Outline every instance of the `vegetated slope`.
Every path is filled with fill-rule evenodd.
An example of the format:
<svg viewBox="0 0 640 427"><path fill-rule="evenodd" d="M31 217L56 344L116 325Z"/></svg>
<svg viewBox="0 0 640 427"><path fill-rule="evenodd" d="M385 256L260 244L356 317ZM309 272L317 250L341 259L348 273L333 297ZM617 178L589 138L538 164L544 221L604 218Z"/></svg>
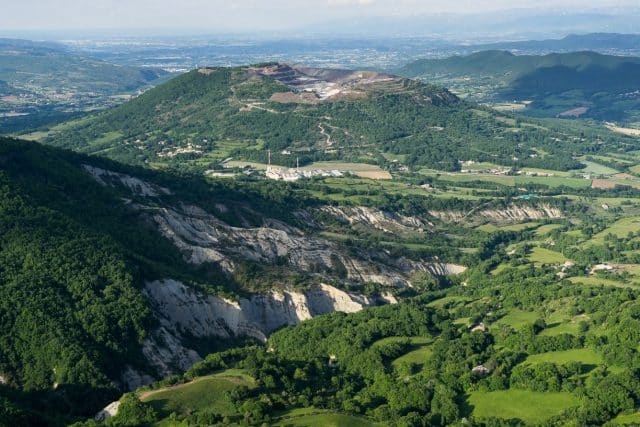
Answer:
<svg viewBox="0 0 640 427"><path fill-rule="evenodd" d="M503 50L486 50L463 56L454 56L443 59L425 59L416 61L407 65L402 68L402 74L413 78L438 74L461 75L504 75L506 79L513 81L536 69L555 67L566 67L582 72L590 71L590 67L597 67L608 70L616 70L634 64L640 64L640 58L634 57L605 55L590 51L586 51L566 53L553 53L545 55L519 55ZM610 86L624 84L633 86L633 80L629 80L630 76L624 76L628 78L622 82L605 80L591 83L601 85L605 88L619 86ZM571 83L563 82L564 86Z"/></svg>
<svg viewBox="0 0 640 427"><path fill-rule="evenodd" d="M263 66L230 68L209 68L192 71L152 90L126 104L98 115L74 122L54 130L49 140L54 144L88 153L97 153L130 163L170 164L181 168L190 167L200 170L220 167L220 162L230 157L238 160L267 162L267 150L273 150L273 163L295 167L297 157L303 164L316 160L342 160L375 163L391 167L393 162L383 156L399 157L410 167L428 167L443 170L456 170L461 160L485 161L507 165L520 165L567 169L578 166L572 154L594 149L582 137L600 141L597 150L617 142L602 135L578 135L569 130L553 129L524 121L517 122L508 116L478 105L462 101L444 89L410 80L381 74L308 69L280 64L268 64Z"/></svg>
<svg viewBox="0 0 640 427"><path fill-rule="evenodd" d="M117 392L111 380L126 363L137 363L141 358L139 346L153 318L140 290L142 279L139 262L133 261L132 252L151 253L150 259L179 263L181 258L161 257L162 249L171 247L129 220L130 214L119 207L115 194L97 185L77 168L75 156L32 144L3 139L0 144L0 178L1 182L0 223L2 242L0 253L0 370L4 382L20 388L21 392L3 388L1 395L12 395L40 415L25 416L22 422L28 425L43 423L39 419L57 414L89 415L107 398Z"/></svg>
<svg viewBox="0 0 640 427"><path fill-rule="evenodd" d="M477 51L482 50L507 50L525 52L547 53L554 52L570 52L590 50L602 53L625 54L636 54L640 53L640 36L636 34L604 33L591 33L589 34L571 34L561 39L533 40L506 42L501 42L471 46L471 48Z"/></svg>
<svg viewBox="0 0 640 427"><path fill-rule="evenodd" d="M160 69L119 66L91 58L79 56L70 52L63 46L53 43L32 42L24 40L0 39L0 133L5 134L30 131L65 121L91 111L118 104L133 93L167 78L170 74Z"/></svg>
<svg viewBox="0 0 640 427"><path fill-rule="evenodd" d="M412 77L416 77L430 81L435 80L467 78L469 83L483 80L491 86L490 90L483 95L486 99L503 100L526 100L535 101L529 107L541 115L555 115L560 114L573 108L583 107L584 111L574 114L597 118L621 120L628 117L627 110L639 109L638 90L640 86L640 58L605 55L593 52L554 53L542 56L530 55L515 55L506 51L483 51L466 56L456 56L445 59L417 61L404 67L400 73Z"/></svg>
<svg viewBox="0 0 640 427"><path fill-rule="evenodd" d="M7 425L63 424L79 416L91 415L124 390L188 369L193 363L227 341L239 342L247 336L264 342L274 329L333 311L357 312L366 306L395 301L390 292L405 292L410 278L416 286L431 275L450 274L452 268L433 258L436 253L443 259L458 256L452 247L427 251L393 251L355 235L357 242L328 241L321 233L329 227L350 235L348 221L372 221L391 244L401 244L392 229L424 235L435 244L448 237L423 230L431 226L427 220L392 215L372 208L330 211L301 188L274 182L239 180L208 182L203 178L152 172L33 143L2 138L0 146L0 409L12 413Z"/></svg>
<svg viewBox="0 0 640 427"><path fill-rule="evenodd" d="M83 57L70 53L62 46L51 44L8 39L0 39L0 80L4 80L10 86L31 92L38 89L55 91L61 94L67 92L92 92L102 94L119 94L135 90L150 83L167 73L160 70L139 68L115 65L95 59Z"/></svg>

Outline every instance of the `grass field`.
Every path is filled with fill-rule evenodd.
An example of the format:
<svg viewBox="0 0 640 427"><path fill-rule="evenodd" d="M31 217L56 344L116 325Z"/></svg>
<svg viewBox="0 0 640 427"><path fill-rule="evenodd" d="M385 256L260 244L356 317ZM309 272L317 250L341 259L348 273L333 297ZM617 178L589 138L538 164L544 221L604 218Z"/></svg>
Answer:
<svg viewBox="0 0 640 427"><path fill-rule="evenodd" d="M412 338L413 350L396 359L392 362L392 366L397 367L404 363L415 364L419 365L420 369L432 355L432 351L428 344L432 341L430 339L421 337L415 337L417 338Z"/></svg>
<svg viewBox="0 0 640 427"><path fill-rule="evenodd" d="M557 176L549 177L506 176L485 174L453 173L440 174L430 171L421 171L422 174L433 176L438 175L436 179L454 183L459 183L479 181L491 182L512 187L518 185L532 184L545 185L554 188L564 186L572 188L588 188L591 184L591 180L579 178L574 178Z"/></svg>
<svg viewBox="0 0 640 427"><path fill-rule="evenodd" d="M451 295L453 296L448 296L432 301L427 304L428 306L437 307L441 308L448 307L455 305L462 305L467 303L470 299L460 296Z"/></svg>
<svg viewBox="0 0 640 427"><path fill-rule="evenodd" d="M545 306L545 310L552 310L554 311L545 318L548 327L538 335L554 336L567 333L575 335L579 333L580 329L580 321L590 322L590 317L586 315L571 316L568 312L566 306L558 307L559 306L551 307Z"/></svg>
<svg viewBox="0 0 640 427"><path fill-rule="evenodd" d="M585 277L573 277L569 279L572 283L587 285L592 286L601 286L624 287L629 287L633 288L638 286L632 284L624 283L623 282L605 278L601 278L596 276L587 276Z"/></svg>
<svg viewBox="0 0 640 427"><path fill-rule="evenodd" d="M491 224L485 224L477 227L478 230L490 233L498 231L512 231L517 232L537 227L541 224L534 222L523 223L503 226L498 226Z"/></svg>
<svg viewBox="0 0 640 427"><path fill-rule="evenodd" d="M588 348L582 349L575 349L563 351L559 351L537 354L527 357L524 363L541 363L546 362L560 364L565 364L571 362L580 362L586 365L599 365L603 363L602 356L593 350Z"/></svg>
<svg viewBox="0 0 640 427"><path fill-rule="evenodd" d="M619 171L601 164L584 160L580 161L586 165L586 167L580 170L580 172L592 174L597 175L611 175L619 173Z"/></svg>
<svg viewBox="0 0 640 427"><path fill-rule="evenodd" d="M499 319L495 324L502 324L510 326L514 329L518 329L524 325L533 323L536 320L542 316L538 313L525 311L516 309L512 309L507 315Z"/></svg>
<svg viewBox="0 0 640 427"><path fill-rule="evenodd" d="M512 390L489 392L474 392L468 398L467 402L473 409L472 413L474 417L479 418L498 417L504 419L520 419L526 423L535 424L540 423L568 408L578 404L577 397L569 393L532 392L512 389Z"/></svg>
<svg viewBox="0 0 640 427"><path fill-rule="evenodd" d="M529 259L533 262L537 264L561 264L565 262L566 258L561 253L544 248L538 247L534 247L529 255Z"/></svg>
<svg viewBox="0 0 640 427"><path fill-rule="evenodd" d="M364 418L348 415L329 412L312 408L305 408L289 411L284 413L272 424L273 426L288 427L361 427L377 426L382 424L375 423Z"/></svg>
<svg viewBox="0 0 640 427"><path fill-rule="evenodd" d="M637 412L629 414L622 414L611 420L610 425L633 425L635 426L640 425L640 412Z"/></svg>
<svg viewBox="0 0 640 427"><path fill-rule="evenodd" d="M577 322L566 321L568 322L562 322L555 326L549 327L542 331L539 335L544 336L555 336L563 334L569 334L576 335L579 331L579 326Z"/></svg>
<svg viewBox="0 0 640 427"><path fill-rule="evenodd" d="M373 179L382 179L389 180L393 178L388 171L385 171L378 166L362 163L329 162L316 162L302 168L302 170L315 170L319 169L328 170L337 170L352 173L362 178Z"/></svg>
<svg viewBox="0 0 640 427"><path fill-rule="evenodd" d="M392 366L396 367L404 363L412 363L422 366L432 354L432 352L428 345L433 341L430 337L389 337L376 341L372 346L378 346L409 339L412 345L410 351L396 359L392 362Z"/></svg>
<svg viewBox="0 0 640 427"><path fill-rule="evenodd" d="M194 410L210 409L224 415L233 415L236 411L224 397L224 393L239 386L254 387L254 382L252 378L240 371L230 370L219 374L199 378L190 383L141 394L141 400L150 403L158 412L161 416L166 417L172 413L185 414Z"/></svg>
<svg viewBox="0 0 640 427"><path fill-rule="evenodd" d="M636 217L630 217L628 218L623 218L617 221L607 228L593 237L589 242L602 242L604 238L607 234L613 234L618 237L626 237L629 232L636 232L640 230L640 218Z"/></svg>
<svg viewBox="0 0 640 427"><path fill-rule="evenodd" d="M561 224L545 224L547 225L543 225L536 229L535 235L539 236L543 236L551 232L552 231L562 227L564 226Z"/></svg>

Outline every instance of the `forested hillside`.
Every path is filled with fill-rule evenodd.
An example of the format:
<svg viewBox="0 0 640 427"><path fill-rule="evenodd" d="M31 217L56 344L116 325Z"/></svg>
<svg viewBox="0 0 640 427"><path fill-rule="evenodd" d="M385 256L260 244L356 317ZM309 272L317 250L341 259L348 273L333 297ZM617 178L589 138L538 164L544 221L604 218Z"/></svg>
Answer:
<svg viewBox="0 0 640 427"><path fill-rule="evenodd" d="M62 425L79 417L91 416L129 387L160 378L168 372L180 373L213 349L233 343L241 344L246 336L260 338L280 326L334 310L357 310L384 300L379 296L390 291L402 293L412 273L427 274L423 264L436 254L454 261L462 255L453 249L438 246L445 234L413 231L426 224L420 220L386 214L371 208L363 211L388 227L397 227L404 234L395 237L382 231L350 228L346 223L350 210L329 211L326 203L301 187L250 179L207 181L203 177L149 171L20 140L2 138L0 142L0 370L0 425ZM247 313L222 314L197 336L184 328L166 312L159 305L155 292L168 278L185 283L181 296L192 295L201 302L211 297L218 310L229 304L216 296L245 301ZM424 244L401 255L399 249L389 252L384 245L400 246L405 240ZM325 240L324 230L335 230L355 239L350 242ZM278 298L307 299L296 307L278 306ZM248 317L241 328L231 322L239 315ZM266 310L270 315L253 315L250 310ZM349 303L337 303L328 298L346 298ZM378 206L391 208L390 202L379 201ZM355 291L353 296L337 288ZM201 235L193 227L203 228ZM411 210L398 207L398 212Z"/></svg>
<svg viewBox="0 0 640 427"><path fill-rule="evenodd" d="M393 158L415 169L426 167L441 170L458 170L462 160L486 161L504 165L542 167L565 170L580 166L571 156L579 153L610 148L619 143L605 132L587 131L582 134L513 118L484 107L462 101L444 89L410 80L381 75L375 76L359 75L343 77L340 71L295 69L281 63L255 67L223 68L194 70L144 94L131 102L101 114L83 119L52 129L47 140L56 145L84 152L104 155L127 163L165 165L201 170L221 168L221 161L230 159L266 163L268 150L272 150L274 163L294 167L298 158L302 165L319 160L338 160L371 163L390 167ZM584 144L585 140L599 140L600 144ZM300 82L310 81L314 82L302 87Z"/></svg>
<svg viewBox="0 0 640 427"><path fill-rule="evenodd" d="M13 90L32 91L56 91L61 94L67 92L92 92L99 94L115 95L133 91L146 85L168 73L155 69L144 69L132 67L120 66L70 53L64 46L53 43L32 42L24 40L0 39L0 80L4 80ZM1 91L0 95L8 95Z"/></svg>
<svg viewBox="0 0 640 427"><path fill-rule="evenodd" d="M168 78L171 74L159 69L121 66L74 54L61 44L0 38L0 135L35 130L47 125L52 126L79 116L89 111L94 111L119 104L135 93Z"/></svg>
<svg viewBox="0 0 640 427"><path fill-rule="evenodd" d="M640 58L636 57L605 55L593 52L554 53L545 55L515 55L506 51L491 50L478 52L467 56L456 56L444 59L433 59L419 60L404 67L400 73L409 77L454 87L477 101L528 101L525 111L532 115L552 117L577 108L582 108L564 116L582 116L604 120L631 121L637 119L637 112L640 108L637 93L640 86Z"/></svg>

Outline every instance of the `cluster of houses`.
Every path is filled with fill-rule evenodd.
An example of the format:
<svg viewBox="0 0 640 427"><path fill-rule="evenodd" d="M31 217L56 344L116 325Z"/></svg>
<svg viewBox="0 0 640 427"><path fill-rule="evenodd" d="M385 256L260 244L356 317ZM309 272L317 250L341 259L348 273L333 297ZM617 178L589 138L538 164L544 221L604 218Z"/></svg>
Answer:
<svg viewBox="0 0 640 427"><path fill-rule="evenodd" d="M325 170L321 169L313 170L300 170L299 168L291 169L285 169L268 167L265 174L268 179L290 182L296 181L302 178L323 177L343 177L344 173L337 170Z"/></svg>
<svg viewBox="0 0 640 427"><path fill-rule="evenodd" d="M502 168L480 169L476 168L472 169L468 168L477 162L469 160L470 161L459 161L461 166L460 173L480 173L503 176L504 175L508 175L513 172L513 168Z"/></svg>

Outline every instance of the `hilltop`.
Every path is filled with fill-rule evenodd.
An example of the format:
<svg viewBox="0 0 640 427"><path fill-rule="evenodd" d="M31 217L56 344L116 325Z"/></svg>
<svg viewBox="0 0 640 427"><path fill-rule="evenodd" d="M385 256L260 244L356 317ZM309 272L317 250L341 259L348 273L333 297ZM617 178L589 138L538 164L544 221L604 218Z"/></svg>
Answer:
<svg viewBox="0 0 640 427"><path fill-rule="evenodd" d="M341 161L373 164L387 168L458 170L462 161L481 161L516 167L527 166L566 170L579 167L573 156L586 150L584 138L600 141L598 150L620 145L609 133L587 130L579 134L570 130L519 119L460 99L445 89L405 78L379 73L316 69L280 64L265 64L257 66L226 68L201 68L178 77L117 108L53 128L44 140L56 145L92 154L101 154L126 163L187 168L200 171L220 169L225 160L267 163L267 151L272 150L274 164L294 167L298 158L302 166L316 161Z"/></svg>
<svg viewBox="0 0 640 427"><path fill-rule="evenodd" d="M420 60L403 67L401 74L427 81L450 85L460 91L465 91L471 99L485 102L526 101L527 107L523 112L540 116L582 116L605 120L624 121L635 120L640 104L637 92L640 87L640 58L635 57L606 55L589 51L540 55L516 55L507 51L489 50L466 55L434 60Z"/></svg>

